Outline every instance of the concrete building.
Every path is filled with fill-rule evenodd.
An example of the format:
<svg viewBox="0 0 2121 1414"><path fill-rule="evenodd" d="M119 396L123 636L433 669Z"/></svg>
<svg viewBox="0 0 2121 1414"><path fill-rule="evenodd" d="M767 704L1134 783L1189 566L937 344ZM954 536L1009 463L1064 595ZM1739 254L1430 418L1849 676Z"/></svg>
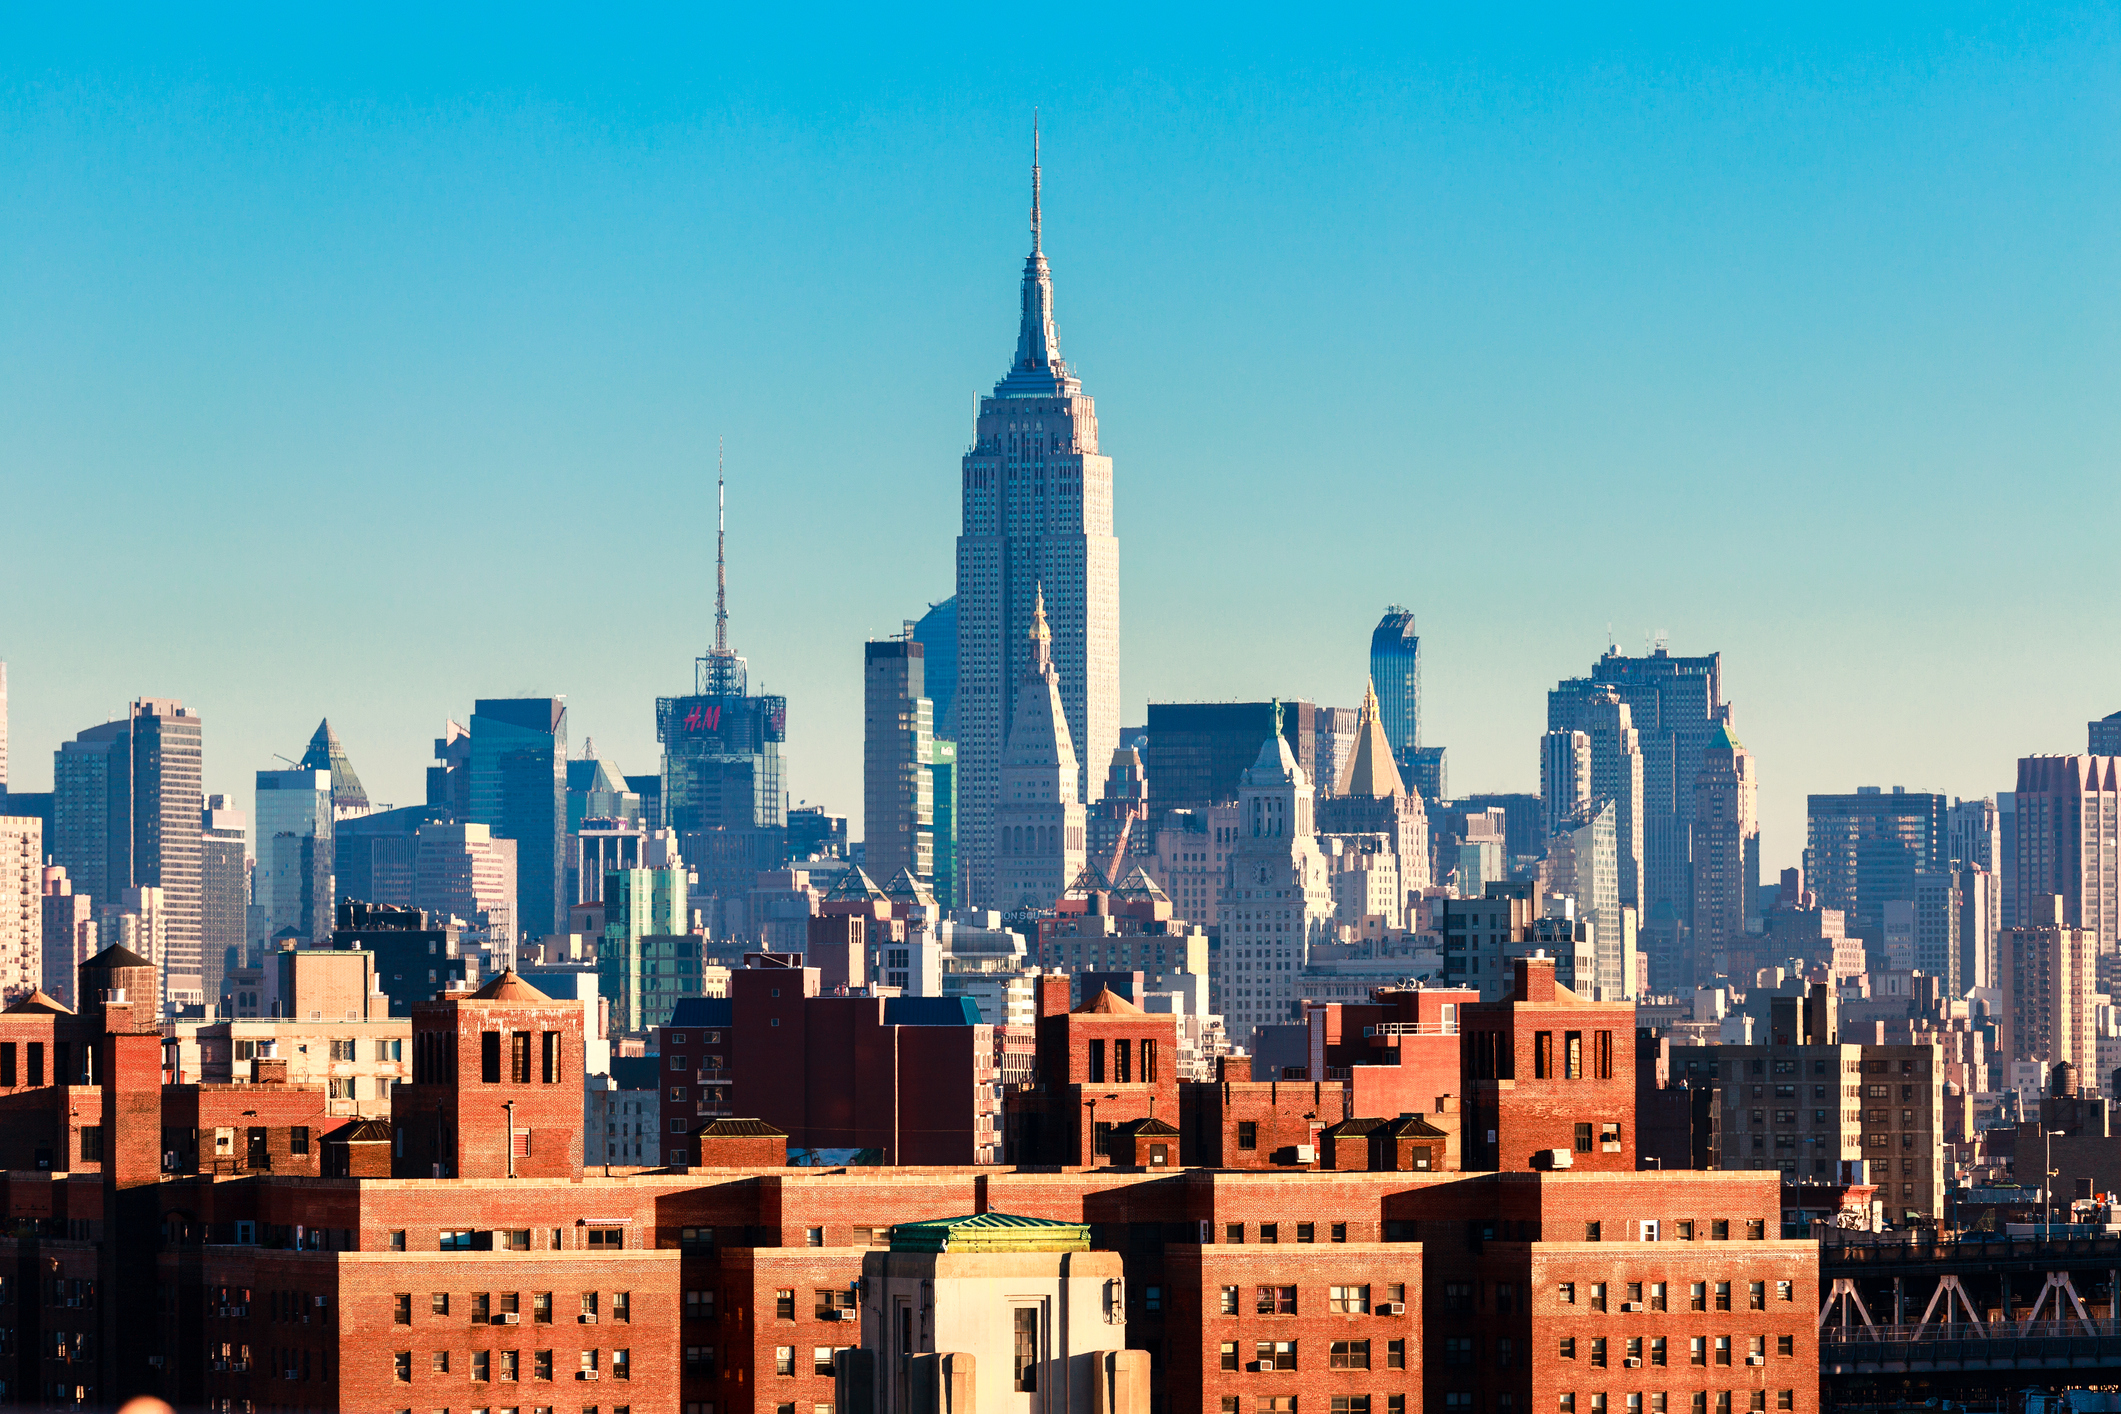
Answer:
<svg viewBox="0 0 2121 1414"><path fill-rule="evenodd" d="M2088 723L2088 754L2096 756L2121 756L2121 712L2117 712ZM0 673L4 673L4 668L0 668Z"/></svg>
<svg viewBox="0 0 2121 1414"><path fill-rule="evenodd" d="M69 1009L80 1010L75 988L77 969L99 951L93 901L86 895L74 893L64 867L47 865L41 876L42 990Z"/></svg>
<svg viewBox="0 0 2121 1414"><path fill-rule="evenodd" d="M1591 803L1593 796L1592 750L1588 733L1573 729L1557 729L1545 733L1540 740L1540 793L1546 836L1563 832L1566 822Z"/></svg>
<svg viewBox="0 0 2121 1414"><path fill-rule="evenodd" d="M1032 247L1022 275L1019 335L1011 368L980 403L972 447L962 459L962 515L956 562L957 669L959 678L954 739L958 742L960 832L969 900L976 907L1003 906L998 861L1006 792L1004 767L1022 682L1034 657L1033 618L1050 623L1049 651L1068 739L1076 750L1074 801L1089 802L1100 783L1090 775L1108 759L1120 733L1118 544L1113 532L1113 464L1100 447L1095 405L1060 355L1053 308L1053 282L1042 248L1037 161L1033 157Z"/></svg>
<svg viewBox="0 0 2121 1414"><path fill-rule="evenodd" d="M1379 834L1385 837L1396 880L1396 901L1387 911L1393 918L1387 926L1398 927L1406 899L1429 887L1431 880L1431 842L1427 807L1419 793L1406 787L1395 762L1374 689L1366 688L1364 702L1357 712L1357 725L1344 770L1332 780L1331 793L1313 801L1319 833L1336 835Z"/></svg>
<svg viewBox="0 0 2121 1414"><path fill-rule="evenodd" d="M1581 731L1588 738L1591 761L1591 798L1614 801L1620 905L1641 910L1644 906L1645 836L1648 810L1646 763L1633 707L1615 687L1601 679L1564 680L1548 696L1548 733ZM1682 908L1690 907L1690 895L1674 899ZM1660 821L1672 814L1668 806Z"/></svg>
<svg viewBox="0 0 2121 1414"><path fill-rule="evenodd" d="M0 1000L9 1004L41 988L44 968L43 906L44 874L43 826L40 819L0 815Z"/></svg>
<svg viewBox="0 0 2121 1414"><path fill-rule="evenodd" d="M1028 637L1030 650L1017 685L1006 748L1000 764L999 794L990 805L996 840L988 856L987 896L1006 909L1049 909L1082 873L1087 857L1087 823L1077 784L1081 777L1061 688L1061 678L1050 654L1052 639L1036 587Z"/></svg>
<svg viewBox="0 0 2121 1414"><path fill-rule="evenodd" d="M1148 703L1148 744L1144 757L1152 815L1160 820L1171 810L1203 811L1235 799L1243 776L1257 756L1260 742L1273 731L1283 734L1307 779L1317 783L1316 705L1302 701L1237 703Z"/></svg>
<svg viewBox="0 0 2121 1414"><path fill-rule="evenodd" d="M1220 920L1220 900L1227 873L1227 855L1236 837L1238 814L1235 799L1204 811L1173 811L1163 814L1155 831L1153 858L1144 865L1171 900L1176 914L1213 928Z"/></svg>
<svg viewBox="0 0 2121 1414"><path fill-rule="evenodd" d="M864 644L864 866L874 877L890 877L904 868L926 884L934 879L934 808L931 773L932 705L924 692L924 644L904 636Z"/></svg>
<svg viewBox="0 0 2121 1414"><path fill-rule="evenodd" d="M128 888L150 887L162 890L168 939L162 993L173 1005L203 1001L201 820L202 816L203 718L175 700L143 698L132 703L125 718L90 728L60 747L54 759L54 827L49 845L53 862L66 869L76 892L87 894L100 908L118 902Z"/></svg>
<svg viewBox="0 0 2121 1414"><path fill-rule="evenodd" d="M2111 756L2021 757L2014 799L2017 822L2014 857L2010 861L2023 924L2028 900L2037 909L2050 894L2062 899L2062 925L2095 934L2103 958L2112 958L2121 944L2121 757ZM2121 978L2111 962L2103 962L2100 981L2110 991ZM2031 921L2046 925L2045 914Z"/></svg>
<svg viewBox="0 0 2121 1414"><path fill-rule="evenodd" d="M249 941L261 953L291 933L305 944L321 943L331 932L335 902L333 781L331 771L301 768L256 772L257 867L254 877L259 932Z"/></svg>
<svg viewBox="0 0 2121 1414"><path fill-rule="evenodd" d="M2003 1061L2040 1061L2049 1064L2071 1063L2080 1074L2091 1073L2096 1065L2096 1016L2100 946L2096 932L2067 924L2065 902L2048 894L2048 920L2000 930L1998 937L1999 963L1997 985L2002 994L2002 1029L1998 1044Z"/></svg>
<svg viewBox="0 0 2121 1414"><path fill-rule="evenodd" d="M1751 755L1731 730L1729 706L1725 706L1701 754L1701 764L1694 782L1691 926L1697 985L1730 974L1730 954L1748 947L1749 920L1759 888L1760 856L1756 769Z"/></svg>
<svg viewBox="0 0 2121 1414"><path fill-rule="evenodd" d="M1256 1027L1288 1022L1298 1016L1298 981L1312 943L1332 941L1334 903L1325 861L1315 833L1313 788L1276 723L1239 785L1237 836L1228 850L1221 909L1222 942L1217 992L1234 1039L1247 1043Z"/></svg>
<svg viewBox="0 0 2121 1414"><path fill-rule="evenodd" d="M496 837L487 825L467 822L421 824L415 839L412 907L444 919L460 919L462 926L483 932L503 962L510 961L513 947L520 937L516 910L521 893L517 878L519 840Z"/></svg>

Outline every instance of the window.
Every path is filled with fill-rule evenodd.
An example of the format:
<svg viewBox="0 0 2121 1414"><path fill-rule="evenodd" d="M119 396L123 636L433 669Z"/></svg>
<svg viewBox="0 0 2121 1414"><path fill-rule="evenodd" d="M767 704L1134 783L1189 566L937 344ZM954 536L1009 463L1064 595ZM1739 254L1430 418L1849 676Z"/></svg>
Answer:
<svg viewBox="0 0 2121 1414"><path fill-rule="evenodd" d="M1257 1341L1255 1345L1255 1357L1260 1370L1293 1370L1297 1368L1297 1346L1295 1341Z"/></svg>
<svg viewBox="0 0 2121 1414"><path fill-rule="evenodd" d="M1595 1337L1590 1339L1589 1364L1595 1368L1606 1368L1608 1363L1607 1358L1607 1339L1603 1337Z"/></svg>
<svg viewBox="0 0 2121 1414"><path fill-rule="evenodd" d="M1766 1306L1765 1281L1754 1281L1749 1284L1749 1309L1756 1310L1764 1310Z"/></svg>
<svg viewBox="0 0 2121 1414"><path fill-rule="evenodd" d="M539 1324L550 1324L553 1318L552 1305L552 1296L550 1292L542 1292L533 1294L533 1322Z"/></svg>
<svg viewBox="0 0 2121 1414"><path fill-rule="evenodd" d="M587 1246L591 1249L605 1248L616 1249L623 1247L623 1229L618 1227L594 1227L587 1230Z"/></svg>
<svg viewBox="0 0 2121 1414"><path fill-rule="evenodd" d="M483 1083L498 1084L501 1078L501 1034L495 1030L481 1033L481 1079Z"/></svg>
<svg viewBox="0 0 2121 1414"><path fill-rule="evenodd" d="M1576 1342L1574 1337L1565 1337L1558 1338L1558 1358L1566 1360L1572 1360L1576 1358Z"/></svg>
<svg viewBox="0 0 2121 1414"><path fill-rule="evenodd" d="M1370 1369L1370 1353L1368 1340L1335 1340L1330 1343L1329 1358L1329 1368L1342 1369ZM1447 1358L1447 1363L1457 1363L1451 1361Z"/></svg>
<svg viewBox="0 0 2121 1414"><path fill-rule="evenodd" d="M793 1288L776 1289L775 1298L775 1319L793 1320L795 1316L795 1293Z"/></svg>
<svg viewBox="0 0 2121 1414"><path fill-rule="evenodd" d="M1297 1223L1296 1228L1296 1242L1301 1243L1315 1243L1315 1225L1311 1223Z"/></svg>
<svg viewBox="0 0 2121 1414"><path fill-rule="evenodd" d="M806 1228L806 1246L813 1248L821 1248L825 1245L824 1238L824 1230L822 1226Z"/></svg>
<svg viewBox="0 0 2121 1414"><path fill-rule="evenodd" d="M794 1368L795 1348L790 1346L776 1346L775 1351L775 1374L781 1376L793 1376L795 1372Z"/></svg>
<svg viewBox="0 0 2121 1414"><path fill-rule="evenodd" d="M1574 1152L1587 1154L1592 1152L1592 1132L1590 1123L1575 1123L1574 1128Z"/></svg>
<svg viewBox="0 0 2121 1414"><path fill-rule="evenodd" d="M1731 1283L1727 1281L1720 1281L1715 1284L1715 1309L1719 1311L1731 1311Z"/></svg>
<svg viewBox="0 0 2121 1414"><path fill-rule="evenodd" d="M438 1251L467 1251L472 1250L473 1233L468 1230L444 1230L439 1233L438 1242Z"/></svg>
<svg viewBox="0 0 2121 1414"><path fill-rule="evenodd" d="M1582 1033L1572 1031L1565 1033L1566 1049L1566 1068L1565 1079L1583 1079L1583 1044Z"/></svg>
<svg viewBox="0 0 2121 1414"><path fill-rule="evenodd" d="M1257 1150L1257 1123L1252 1121L1239 1121L1237 1128L1237 1144L1239 1149L1246 1151Z"/></svg>
<svg viewBox="0 0 2121 1414"><path fill-rule="evenodd" d="M1643 1347L1643 1337L1629 1337L1626 1342L1625 1355L1627 1367L1632 1368L1640 1367L1642 1363Z"/></svg>
<svg viewBox="0 0 2121 1414"><path fill-rule="evenodd" d="M630 1380L630 1348L618 1348L611 1351L611 1365L613 1378L619 1380Z"/></svg>
<svg viewBox="0 0 2121 1414"><path fill-rule="evenodd" d="M1690 1309L1694 1311L1707 1311L1707 1284L1703 1282L1695 1282L1690 1285Z"/></svg>
<svg viewBox="0 0 2121 1414"><path fill-rule="evenodd" d="M1038 1389L1037 1376L1040 1360L1038 1329L1039 1308L1027 1305L1014 1308L1012 1315L1012 1345L1013 1389L1019 1392L1034 1392Z"/></svg>
<svg viewBox="0 0 2121 1414"><path fill-rule="evenodd" d="M1711 1240L1721 1241L1729 1239L1729 1222L1725 1219L1716 1219L1711 1221Z"/></svg>
<svg viewBox="0 0 2121 1414"><path fill-rule="evenodd" d="M1105 1081L1106 1066L1105 1061L1106 1045L1103 1039L1094 1039L1088 1042L1087 1055L1087 1079L1089 1083L1097 1084Z"/></svg>
<svg viewBox="0 0 2121 1414"><path fill-rule="evenodd" d="M1690 1337L1689 1347L1690 1355L1690 1366L1703 1366L1707 1365L1706 1352L1706 1340L1703 1336Z"/></svg>
<svg viewBox="0 0 2121 1414"><path fill-rule="evenodd" d="M613 1293L611 1303L613 1320L620 1322L630 1322L630 1292L621 1291Z"/></svg>
<svg viewBox="0 0 2121 1414"><path fill-rule="evenodd" d="M1719 1366L1727 1366L1731 1364L1731 1338L1727 1335L1720 1335L1715 1338L1715 1350L1716 1356L1715 1363Z"/></svg>
<svg viewBox="0 0 2121 1414"><path fill-rule="evenodd" d="M391 1230L389 1234L389 1250L402 1252L406 1250L406 1235L405 1230Z"/></svg>
<svg viewBox="0 0 2121 1414"><path fill-rule="evenodd" d="M1515 1290L1514 1283L1497 1283L1494 1290L1495 1309L1498 1314L1511 1314L1514 1310L1514 1298Z"/></svg>
<svg viewBox="0 0 2121 1414"><path fill-rule="evenodd" d="M1225 1224L1225 1241L1229 1244L1235 1245L1244 1243L1244 1226L1240 1223Z"/></svg>
<svg viewBox="0 0 2121 1414"><path fill-rule="evenodd" d="M394 1295L394 1306L393 1323L399 1325L410 1325L412 1318L412 1299L410 1293Z"/></svg>
<svg viewBox="0 0 2121 1414"><path fill-rule="evenodd" d="M490 1317L491 1309L490 1293L477 1293L472 1296L470 1318L473 1323L487 1323Z"/></svg>
<svg viewBox="0 0 2121 1414"><path fill-rule="evenodd" d="M497 1244L502 1250L519 1251L531 1251L531 1232L527 1229L520 1230L503 1230L496 1233Z"/></svg>
<svg viewBox="0 0 2121 1414"><path fill-rule="evenodd" d="M1777 1336L1777 1355L1784 1357L1792 1356L1794 1339L1792 1335L1785 1334Z"/></svg>
<svg viewBox="0 0 2121 1414"><path fill-rule="evenodd" d="M579 1302L581 1315L585 1318L584 1324L595 1323L599 1313L599 1294L593 1291L580 1294Z"/></svg>
<svg viewBox="0 0 2121 1414"><path fill-rule="evenodd" d="M1667 1288L1664 1282L1651 1283L1649 1289L1649 1310L1662 1312L1667 1310Z"/></svg>
<svg viewBox="0 0 2121 1414"><path fill-rule="evenodd" d="M1755 1241L1764 1240L1764 1219L1748 1219L1746 1223L1746 1234L1747 1240Z"/></svg>
<svg viewBox="0 0 2121 1414"><path fill-rule="evenodd" d="M1348 1239L1348 1225L1344 1223L1333 1223L1330 1230L1330 1240L1335 1243L1346 1243Z"/></svg>
<svg viewBox="0 0 2121 1414"><path fill-rule="evenodd" d="M1549 1031L1540 1031L1535 1033L1534 1059L1535 1063L1535 1079L1553 1079L1553 1033Z"/></svg>
<svg viewBox="0 0 2121 1414"><path fill-rule="evenodd" d="M1293 1286L1263 1286L1256 1287L1256 1313L1260 1315L1294 1315L1297 1311L1296 1298L1297 1288Z"/></svg>
<svg viewBox="0 0 2121 1414"><path fill-rule="evenodd" d="M450 1356L448 1351L434 1351L431 1356L431 1373L446 1374L450 1368Z"/></svg>
<svg viewBox="0 0 2121 1414"><path fill-rule="evenodd" d="M1386 1358L1386 1369L1404 1369L1406 1357L1406 1341L1401 1338L1387 1341ZM1506 1351L1503 1359L1507 1359Z"/></svg>
<svg viewBox="0 0 2121 1414"><path fill-rule="evenodd" d="M1370 1414L1371 1402L1368 1395L1336 1395L1331 1398L1332 1414Z"/></svg>
<svg viewBox="0 0 2121 1414"><path fill-rule="evenodd" d="M1693 1241L1695 1236L1695 1225L1693 1220L1679 1220L1675 1225L1677 1239L1683 1241Z"/></svg>
<svg viewBox="0 0 2121 1414"><path fill-rule="evenodd" d="M1278 1224L1272 1223L1260 1223L1259 1228L1259 1242L1263 1244L1272 1244L1278 1242Z"/></svg>
<svg viewBox="0 0 2121 1414"><path fill-rule="evenodd" d="M1792 1410L1794 1406L1794 1391L1789 1389L1777 1390L1776 1403L1776 1410Z"/></svg>
<svg viewBox="0 0 2121 1414"><path fill-rule="evenodd" d="M1572 1305L1576 1303L1575 1284L1571 1282L1558 1283L1557 1292L1559 1304Z"/></svg>
<svg viewBox="0 0 2121 1414"><path fill-rule="evenodd" d="M298 1155L307 1155L310 1151L310 1132L308 1126L297 1126L290 1129L290 1153Z"/></svg>
<svg viewBox="0 0 2121 1414"><path fill-rule="evenodd" d="M1235 1286L1221 1286L1218 1314L1227 1315L1237 1315L1239 1311L1239 1288Z"/></svg>
<svg viewBox="0 0 2121 1414"><path fill-rule="evenodd" d="M1220 1368L1227 1371L1234 1371L1239 1368L1238 1347L1235 1341L1225 1341L1220 1344L1221 1363Z"/></svg>
<svg viewBox="0 0 2121 1414"><path fill-rule="evenodd" d="M1469 1337L1446 1337L1443 1364L1455 1366L1469 1366L1473 1360L1473 1339ZM1367 1362L1367 1342L1363 1342L1365 1350L1364 1358ZM1361 1368L1369 1368L1366 1362Z"/></svg>
<svg viewBox="0 0 2121 1414"><path fill-rule="evenodd" d="M449 1314L450 1304L449 1293L437 1292L431 1294L431 1315L445 1317Z"/></svg>
<svg viewBox="0 0 2121 1414"><path fill-rule="evenodd" d="M1606 1283L1601 1282L1589 1284L1589 1307L1593 1310L1603 1312L1607 1310L1607 1288Z"/></svg>
<svg viewBox="0 0 2121 1414"><path fill-rule="evenodd" d="M1652 1367L1664 1367L1667 1363L1667 1338L1662 1336L1650 1337L1649 1362Z"/></svg>
<svg viewBox="0 0 2121 1414"><path fill-rule="evenodd" d="M553 1359L551 1350L541 1350L534 1353L533 1362L533 1375L535 1380L548 1382L553 1379Z"/></svg>
<svg viewBox="0 0 2121 1414"><path fill-rule="evenodd" d="M1562 1392L1558 1398L1558 1407L1562 1414L1573 1414L1576 1408L1574 1392Z"/></svg>
<svg viewBox="0 0 2121 1414"><path fill-rule="evenodd" d="M1329 1286L1329 1311L1344 1314L1367 1314L1370 1308L1368 1285L1354 1286Z"/></svg>
<svg viewBox="0 0 2121 1414"><path fill-rule="evenodd" d="M412 1355L410 1351L401 1351L394 1354L394 1380L398 1383L410 1383L412 1376Z"/></svg>
<svg viewBox="0 0 2121 1414"><path fill-rule="evenodd" d="M1157 1286L1145 1286L1143 1290L1143 1306L1146 1311L1155 1312L1161 1310L1161 1288Z"/></svg>
<svg viewBox="0 0 2121 1414"><path fill-rule="evenodd" d="M470 1377L473 1382L488 1382L491 1378L491 1351L472 1351L471 1356L471 1370Z"/></svg>
<svg viewBox="0 0 2121 1414"><path fill-rule="evenodd" d="M499 1377L502 1381L513 1382L519 1380L519 1352L512 1350L499 1351Z"/></svg>

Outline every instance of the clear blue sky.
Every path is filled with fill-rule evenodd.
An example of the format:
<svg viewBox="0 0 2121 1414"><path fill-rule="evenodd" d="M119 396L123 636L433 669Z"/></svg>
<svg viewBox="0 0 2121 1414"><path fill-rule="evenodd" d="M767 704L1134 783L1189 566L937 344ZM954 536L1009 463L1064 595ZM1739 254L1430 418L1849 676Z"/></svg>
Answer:
<svg viewBox="0 0 2121 1414"><path fill-rule="evenodd" d="M2121 707L2113 551L2121 428L2121 44L2112 7L1836 6L1725 11L1104 9L395 13L24 11L9 18L0 76L0 655L11 662L16 787L45 789L55 743L139 694L181 696L207 714L209 788L238 794L329 714L376 797L417 801L430 738L477 696L566 692L575 731L631 772L653 769L652 697L683 688L711 632L714 439L729 440L733 633L759 681L790 696L792 790L860 820L859 646L951 592L957 472L975 403L1012 351L1031 108L1044 110L1048 239L1063 347L1096 397L1118 487L1125 701L1294 695L1351 706L1361 695L1368 632L1388 601L1415 607L1425 636L1428 725L1459 789L1533 789L1546 686L1661 628L1676 652L1722 651L1741 734L1759 755L1770 872L1801 849L1804 793L1879 782L1978 794L2009 787L2017 754L2083 749L2083 722Z"/></svg>

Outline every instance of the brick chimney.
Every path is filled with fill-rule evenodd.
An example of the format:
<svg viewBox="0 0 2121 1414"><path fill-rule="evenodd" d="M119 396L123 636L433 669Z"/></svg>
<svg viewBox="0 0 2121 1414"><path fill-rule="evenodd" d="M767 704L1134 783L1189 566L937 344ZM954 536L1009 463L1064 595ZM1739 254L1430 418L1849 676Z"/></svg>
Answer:
<svg viewBox="0 0 2121 1414"><path fill-rule="evenodd" d="M1513 1001L1531 1003L1553 1003L1556 999L1555 960L1542 954L1515 959L1515 983Z"/></svg>
<svg viewBox="0 0 2121 1414"><path fill-rule="evenodd" d="M1070 991L1071 979L1067 974L1045 973L1037 978L1037 1016L1041 1019L1051 1016L1064 1015L1070 1011Z"/></svg>

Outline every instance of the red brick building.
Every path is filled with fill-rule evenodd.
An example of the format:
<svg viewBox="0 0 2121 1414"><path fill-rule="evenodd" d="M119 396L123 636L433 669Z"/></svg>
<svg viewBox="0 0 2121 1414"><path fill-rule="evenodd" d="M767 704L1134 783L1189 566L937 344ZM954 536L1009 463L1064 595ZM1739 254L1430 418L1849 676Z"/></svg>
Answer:
<svg viewBox="0 0 2121 1414"><path fill-rule="evenodd" d="M504 972L473 993L455 994L412 1006L413 1079L393 1091L394 1171L401 1177L468 1177L569 1178L582 1170L583 1012L577 1001L556 1001L512 972Z"/></svg>
<svg viewBox="0 0 2121 1414"><path fill-rule="evenodd" d="M1594 1172L1634 1172L1635 1042L1632 1004L1589 1002L1555 982L1553 960L1536 956L1514 960L1513 992L1504 1000L1467 1007L1462 1014L1464 1072L1469 1092L1463 1162L1468 1169L1570 1168Z"/></svg>

